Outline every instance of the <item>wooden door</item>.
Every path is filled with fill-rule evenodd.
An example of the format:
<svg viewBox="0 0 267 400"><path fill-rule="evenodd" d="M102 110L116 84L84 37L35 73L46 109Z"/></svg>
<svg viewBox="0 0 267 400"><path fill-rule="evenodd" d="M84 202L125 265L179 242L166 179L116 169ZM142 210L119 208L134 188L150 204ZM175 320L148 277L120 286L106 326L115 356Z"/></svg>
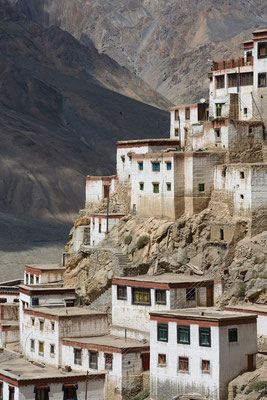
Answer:
<svg viewBox="0 0 267 400"><path fill-rule="evenodd" d="M253 371L254 369L254 355L252 354L248 354L247 357L248 371Z"/></svg>
<svg viewBox="0 0 267 400"><path fill-rule="evenodd" d="M143 371L148 371L150 368L150 353L143 353L142 356L142 361Z"/></svg>
<svg viewBox="0 0 267 400"><path fill-rule="evenodd" d="M213 296L213 286L211 285L206 288L206 306L209 307L213 306L214 301Z"/></svg>

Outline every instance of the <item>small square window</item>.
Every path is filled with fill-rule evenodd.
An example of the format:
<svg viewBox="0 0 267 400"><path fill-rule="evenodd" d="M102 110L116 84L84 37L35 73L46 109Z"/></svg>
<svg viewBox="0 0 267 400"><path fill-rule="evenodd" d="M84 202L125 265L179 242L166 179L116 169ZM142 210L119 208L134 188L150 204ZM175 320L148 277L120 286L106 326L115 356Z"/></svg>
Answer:
<svg viewBox="0 0 267 400"><path fill-rule="evenodd" d="M158 162L152 162L152 171L157 172L161 171L160 170L160 163Z"/></svg>
<svg viewBox="0 0 267 400"><path fill-rule="evenodd" d="M50 356L53 357L54 357L55 353L55 345L50 345Z"/></svg>
<svg viewBox="0 0 267 400"><path fill-rule="evenodd" d="M156 289L155 292L156 304L161 304L166 305L166 290Z"/></svg>
<svg viewBox="0 0 267 400"><path fill-rule="evenodd" d="M188 357L179 357L179 361L178 366L179 371L181 371L188 372L189 370L189 361Z"/></svg>
<svg viewBox="0 0 267 400"><path fill-rule="evenodd" d="M158 341L168 342L168 324L158 324L157 328L158 332Z"/></svg>
<svg viewBox="0 0 267 400"><path fill-rule="evenodd" d="M245 174L244 171L241 171L240 174L240 179L244 179L245 178Z"/></svg>
<svg viewBox="0 0 267 400"><path fill-rule="evenodd" d="M244 199L244 195L242 194L240 194L240 198L243 200Z"/></svg>
<svg viewBox="0 0 267 400"><path fill-rule="evenodd" d="M232 329L228 329L228 336L229 342L237 342L238 340L238 332L237 328L230 328Z"/></svg>
<svg viewBox="0 0 267 400"><path fill-rule="evenodd" d="M78 365L82 365L82 350L80 349L74 349L74 364Z"/></svg>
<svg viewBox="0 0 267 400"><path fill-rule="evenodd" d="M171 183L166 183L166 187L167 191L171 191Z"/></svg>
<svg viewBox="0 0 267 400"><path fill-rule="evenodd" d="M166 366L166 354L158 354L158 365L162 366Z"/></svg>
<svg viewBox="0 0 267 400"><path fill-rule="evenodd" d="M177 326L177 342L180 344L190 344L190 326Z"/></svg>
<svg viewBox="0 0 267 400"><path fill-rule="evenodd" d="M117 299L120 300L127 300L127 286L123 286L119 285L117 287Z"/></svg>
<svg viewBox="0 0 267 400"><path fill-rule="evenodd" d="M210 372L210 361L208 360L202 360L202 372Z"/></svg>
<svg viewBox="0 0 267 400"><path fill-rule="evenodd" d="M259 73L258 76L258 87L266 87L266 73Z"/></svg>
<svg viewBox="0 0 267 400"><path fill-rule="evenodd" d="M105 360L105 369L108 370L112 370L112 365L113 355L111 354L106 353L104 354Z"/></svg>
<svg viewBox="0 0 267 400"><path fill-rule="evenodd" d="M166 168L167 170L171 170L172 166L172 163L170 162L166 162Z"/></svg>
<svg viewBox="0 0 267 400"><path fill-rule="evenodd" d="M98 368L98 354L99 353L90 351L89 354L89 368L97 370Z"/></svg>
<svg viewBox="0 0 267 400"><path fill-rule="evenodd" d="M185 118L186 120L190 120L190 109L188 106L185 110Z"/></svg>
<svg viewBox="0 0 267 400"><path fill-rule="evenodd" d="M174 132L174 136L177 137L179 136L179 129L177 128L175 128Z"/></svg>
<svg viewBox="0 0 267 400"><path fill-rule="evenodd" d="M187 288L186 291L186 301L191 301L196 299L196 289L194 288Z"/></svg>
<svg viewBox="0 0 267 400"><path fill-rule="evenodd" d="M143 162L138 162L138 167L141 172L143 169Z"/></svg>
<svg viewBox="0 0 267 400"><path fill-rule="evenodd" d="M140 181L139 186L140 191L143 191L144 189L144 184L145 183L141 182Z"/></svg>
<svg viewBox="0 0 267 400"><path fill-rule="evenodd" d="M175 120L178 121L179 119L179 110L175 110Z"/></svg>
<svg viewBox="0 0 267 400"><path fill-rule="evenodd" d="M30 342L31 346L30 349L32 350L30 351L35 351L35 340L33 339L32 338Z"/></svg>
<svg viewBox="0 0 267 400"><path fill-rule="evenodd" d="M200 183L199 185L198 183L198 188L199 192L204 192L205 190L205 184L204 183Z"/></svg>
<svg viewBox="0 0 267 400"><path fill-rule="evenodd" d="M153 193L159 193L159 183L153 183Z"/></svg>
<svg viewBox="0 0 267 400"><path fill-rule="evenodd" d="M243 110L244 115L246 116L248 112L248 110L249 109L245 108Z"/></svg>
<svg viewBox="0 0 267 400"><path fill-rule="evenodd" d="M221 130L219 129L215 129L216 139L220 139L221 135Z"/></svg>
<svg viewBox="0 0 267 400"><path fill-rule="evenodd" d="M267 43L258 43L258 59L265 58L266 58L267 54Z"/></svg>
<svg viewBox="0 0 267 400"><path fill-rule="evenodd" d="M249 134L252 134L253 132L253 131L252 127L249 127Z"/></svg>
<svg viewBox="0 0 267 400"><path fill-rule="evenodd" d="M199 328L199 344L200 346L211 347L211 333L210 328Z"/></svg>

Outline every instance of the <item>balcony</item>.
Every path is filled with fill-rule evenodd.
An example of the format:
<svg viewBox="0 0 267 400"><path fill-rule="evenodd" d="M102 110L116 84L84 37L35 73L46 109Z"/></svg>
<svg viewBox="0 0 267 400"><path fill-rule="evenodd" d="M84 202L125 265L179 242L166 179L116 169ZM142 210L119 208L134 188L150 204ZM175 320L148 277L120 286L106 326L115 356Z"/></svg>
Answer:
<svg viewBox="0 0 267 400"><path fill-rule="evenodd" d="M225 61L217 62L213 62L213 71L218 71L235 68L240 67L249 66L253 66L253 56L248 56L246 62L244 57L242 58Z"/></svg>

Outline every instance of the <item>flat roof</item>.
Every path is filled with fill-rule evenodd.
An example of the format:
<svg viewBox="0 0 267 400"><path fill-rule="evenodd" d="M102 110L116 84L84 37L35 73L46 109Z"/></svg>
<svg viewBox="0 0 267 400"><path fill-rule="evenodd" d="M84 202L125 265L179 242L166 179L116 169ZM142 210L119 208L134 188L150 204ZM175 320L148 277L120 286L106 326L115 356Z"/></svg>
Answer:
<svg viewBox="0 0 267 400"><path fill-rule="evenodd" d="M22 292L29 294L33 294L33 293L37 294L56 293L76 293L76 292L75 288L68 287L64 287L62 283L58 283L54 284L49 283L47 284L33 285L29 285L21 284L19 287L19 291Z"/></svg>
<svg viewBox="0 0 267 400"><path fill-rule="evenodd" d="M245 313L250 312L260 314L266 314L267 317L267 303L266 305L262 304L257 304L253 303L255 304L241 304L225 306L225 310L229 311L232 310L236 311L240 310L240 311Z"/></svg>
<svg viewBox="0 0 267 400"><path fill-rule="evenodd" d="M26 269L26 267L34 269L43 270L60 270L64 271L65 269L65 267L63 267L58 264L26 264L25 267Z"/></svg>
<svg viewBox="0 0 267 400"><path fill-rule="evenodd" d="M117 277L113 279L123 280L128 279L126 280L132 281L158 283L158 282L163 283L167 283L190 282L188 283L195 282L208 281L213 280L213 278L193 275L180 274L170 273L163 273L165 274L151 276L147 275L140 275L132 277Z"/></svg>
<svg viewBox="0 0 267 400"><path fill-rule="evenodd" d="M209 105L209 103L207 102L202 103L198 102L200 103L194 103L185 105L181 105L173 106L170 108L170 111L174 111L178 109L185 108L195 107L199 105Z"/></svg>
<svg viewBox="0 0 267 400"><path fill-rule="evenodd" d="M253 31L253 35L255 33L259 33L266 32L267 31L267 27L265 28L264 28Z"/></svg>
<svg viewBox="0 0 267 400"><path fill-rule="evenodd" d="M24 310L24 312L32 312L47 315L59 317L64 317L85 316L89 316L87 317L98 315L106 315L106 313L101 311L91 310L87 308L75 307L29 307Z"/></svg>
<svg viewBox="0 0 267 400"><path fill-rule="evenodd" d="M62 339L63 341L79 343L80 344L90 345L94 345L110 347L121 349L140 348L149 346L149 342L144 343L136 340L130 339L125 339L125 338L112 335L104 335L102 336L89 337L69 338L64 338Z"/></svg>
<svg viewBox="0 0 267 400"><path fill-rule="evenodd" d="M158 312L150 312L150 316L166 317L184 319L204 320L211 321L237 320L242 319L240 320L247 319L254 319L257 317L253 314L228 312L223 310L218 309L209 307L196 307L198 308L176 309L168 311Z"/></svg>
<svg viewBox="0 0 267 400"><path fill-rule="evenodd" d="M169 138L161 138L157 139L145 139L135 140L119 141L117 142L117 146L132 145L155 145L164 144L168 145L171 143L179 143L179 139Z"/></svg>
<svg viewBox="0 0 267 400"><path fill-rule="evenodd" d="M26 382L29 384L35 384L36 379L39 384L47 384L52 383L59 380L63 382L66 381L69 383L74 383L77 381L84 381L86 378L86 372L67 372L54 367L48 366L44 364L38 363L32 363L27 361L23 358L14 358L8 353L5 352L0 354L0 363L2 368L0 370L0 379L4 381L6 377L10 381L17 386L25 384ZM90 379L95 378L104 379L105 373L92 373L90 371L88 378Z"/></svg>

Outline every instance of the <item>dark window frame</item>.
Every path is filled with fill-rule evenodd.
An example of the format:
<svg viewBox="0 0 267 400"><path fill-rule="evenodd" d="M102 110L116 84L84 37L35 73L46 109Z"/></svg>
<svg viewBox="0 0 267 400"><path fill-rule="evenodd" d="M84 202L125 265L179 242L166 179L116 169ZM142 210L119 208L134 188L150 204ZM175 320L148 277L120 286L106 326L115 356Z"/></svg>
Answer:
<svg viewBox="0 0 267 400"><path fill-rule="evenodd" d="M227 74L228 84L228 88L237 87L238 79L237 73L230 73L232 74Z"/></svg>
<svg viewBox="0 0 267 400"><path fill-rule="evenodd" d="M98 353L97 351L93 351L89 350L88 353L89 351L89 368L91 369L98 370ZM95 362L90 358L93 356L94 356L96 361Z"/></svg>
<svg viewBox="0 0 267 400"><path fill-rule="evenodd" d="M191 338L190 335L190 324L189 326L181 325L177 325L177 343L179 344L183 344L190 345ZM184 341L180 339L180 331L183 331L181 330L186 330L188 334L188 341Z"/></svg>
<svg viewBox="0 0 267 400"><path fill-rule="evenodd" d="M166 191L171 191L172 190L172 186L170 185L173 185L169 182L166 182Z"/></svg>
<svg viewBox="0 0 267 400"><path fill-rule="evenodd" d="M167 343L168 341L168 324L159 324L158 322L157 327L157 341L163 342ZM161 331L165 331L166 333L166 339L162 338L160 333Z"/></svg>
<svg viewBox="0 0 267 400"><path fill-rule="evenodd" d="M159 187L160 184L155 182L153 184L152 182L153 190L154 195L155 194L159 194L160 190L160 185Z"/></svg>
<svg viewBox="0 0 267 400"><path fill-rule="evenodd" d="M174 136L177 137L179 136L179 128L175 128L174 131Z"/></svg>
<svg viewBox="0 0 267 400"><path fill-rule="evenodd" d="M199 327L199 346L204 347L211 347L211 329L209 328L203 327ZM203 343L202 339L202 335L203 333L208 334L209 339L209 343L208 344L204 343Z"/></svg>
<svg viewBox="0 0 267 400"><path fill-rule="evenodd" d="M215 79L216 89L221 89L225 88L225 75L223 74L224 75L219 75L215 76Z"/></svg>
<svg viewBox="0 0 267 400"><path fill-rule="evenodd" d="M161 366L165 366L167 365L167 361L166 361L167 359L166 354L160 353L158 355L158 365ZM166 362L162 362L163 358L165 361Z"/></svg>
<svg viewBox="0 0 267 400"><path fill-rule="evenodd" d="M174 116L175 121L179 121L179 109L177 109L176 111L175 109Z"/></svg>
<svg viewBox="0 0 267 400"><path fill-rule="evenodd" d="M142 162L138 162L138 169L141 171L143 171L143 160Z"/></svg>
<svg viewBox="0 0 267 400"><path fill-rule="evenodd" d="M267 85L267 73L258 73L258 86L259 88L266 87ZM264 76L264 81L266 81L262 84L260 84L261 77L262 79Z"/></svg>
<svg viewBox="0 0 267 400"><path fill-rule="evenodd" d="M230 343L234 342L238 342L238 329L236 328L229 328L228 331L228 340Z"/></svg>
<svg viewBox="0 0 267 400"><path fill-rule="evenodd" d="M225 106L225 103L215 103L216 113L216 117L221 117L222 113L222 108L224 104Z"/></svg>
<svg viewBox="0 0 267 400"><path fill-rule="evenodd" d="M113 354L111 353L104 353L105 363L105 369L108 370L112 370L113 368ZM111 362L107 362L108 358L110 361Z"/></svg>
<svg viewBox="0 0 267 400"><path fill-rule="evenodd" d="M144 182L139 182L139 190L142 191L144 190Z"/></svg>
<svg viewBox="0 0 267 400"><path fill-rule="evenodd" d="M185 120L190 120L190 107L186 107L185 110Z"/></svg>
<svg viewBox="0 0 267 400"><path fill-rule="evenodd" d="M155 289L155 303L157 304L166 305L167 303L167 298L166 293L167 293L165 289ZM162 299L163 300L159 300L158 297L161 297Z"/></svg>
<svg viewBox="0 0 267 400"><path fill-rule="evenodd" d="M198 186L198 191L201 192L205 192L205 183L199 183Z"/></svg>
<svg viewBox="0 0 267 400"><path fill-rule="evenodd" d="M127 300L127 286L123 285L117 285L117 300ZM120 292L121 290L124 294L125 295L121 295Z"/></svg>
<svg viewBox="0 0 267 400"><path fill-rule="evenodd" d="M186 288L186 301L191 301L196 300L196 288Z"/></svg>
<svg viewBox="0 0 267 400"><path fill-rule="evenodd" d="M241 73L240 76L240 86L252 86L253 84L253 72L247 72L245 73Z"/></svg>
<svg viewBox="0 0 267 400"><path fill-rule="evenodd" d="M148 288L132 287L132 304L135 305L141 305L150 306L151 304L151 290L152 289ZM149 294L149 302L137 301L136 302L135 295L137 294L141 295L142 293L147 294Z"/></svg>
<svg viewBox="0 0 267 400"><path fill-rule="evenodd" d="M257 53L258 57L258 59L262 59L267 58L267 42L259 42L258 45ZM260 54L261 51L259 50L262 48L266 49L265 50L265 54L261 55Z"/></svg>
<svg viewBox="0 0 267 400"><path fill-rule="evenodd" d="M74 355L74 364L77 365L82 365L82 349L75 348L73 349ZM77 357L77 354L81 355L79 356L81 357ZM78 361L80 362L77 362Z"/></svg>
<svg viewBox="0 0 267 400"><path fill-rule="evenodd" d="M166 161L166 170L171 170L172 168L172 162L170 161Z"/></svg>
<svg viewBox="0 0 267 400"><path fill-rule="evenodd" d="M179 356L178 359L178 371L181 372L189 372L189 357Z"/></svg>
<svg viewBox="0 0 267 400"><path fill-rule="evenodd" d="M205 373L210 373L210 360L202 360L201 364L202 372ZM208 365L208 367L205 366Z"/></svg>
<svg viewBox="0 0 267 400"><path fill-rule="evenodd" d="M160 163L161 162L155 161L151 163L152 165L152 172L160 172Z"/></svg>

